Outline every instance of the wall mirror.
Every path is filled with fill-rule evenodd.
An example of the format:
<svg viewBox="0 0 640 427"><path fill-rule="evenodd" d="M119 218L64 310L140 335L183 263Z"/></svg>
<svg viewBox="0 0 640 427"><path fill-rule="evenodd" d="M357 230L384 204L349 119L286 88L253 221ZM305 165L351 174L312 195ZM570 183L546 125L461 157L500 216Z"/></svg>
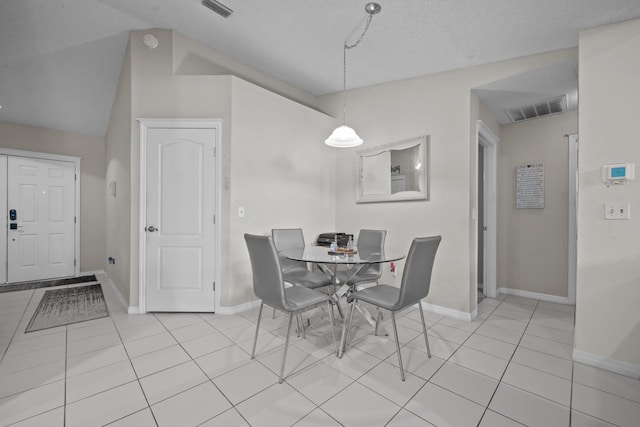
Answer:
<svg viewBox="0 0 640 427"><path fill-rule="evenodd" d="M388 144L356 152L356 173L357 187L356 202L360 203L417 200L428 200L428 158L429 136L418 137Z"/></svg>

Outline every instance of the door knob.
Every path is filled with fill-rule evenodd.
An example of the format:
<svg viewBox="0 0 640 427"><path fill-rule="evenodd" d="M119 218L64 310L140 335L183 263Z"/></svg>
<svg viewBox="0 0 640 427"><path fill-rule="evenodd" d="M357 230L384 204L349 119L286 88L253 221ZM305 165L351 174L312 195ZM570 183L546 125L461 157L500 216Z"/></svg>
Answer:
<svg viewBox="0 0 640 427"><path fill-rule="evenodd" d="M154 232L158 230L156 227L152 226L149 226L145 228L145 231L150 232Z"/></svg>

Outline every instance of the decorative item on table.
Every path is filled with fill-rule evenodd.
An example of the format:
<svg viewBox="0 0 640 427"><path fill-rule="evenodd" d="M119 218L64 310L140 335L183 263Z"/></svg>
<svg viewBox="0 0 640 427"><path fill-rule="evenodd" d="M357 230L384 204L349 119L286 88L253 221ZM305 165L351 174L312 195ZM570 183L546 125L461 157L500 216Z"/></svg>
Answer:
<svg viewBox="0 0 640 427"><path fill-rule="evenodd" d="M355 250L346 248L337 248L336 252L341 254L352 255L358 253Z"/></svg>
<svg viewBox="0 0 640 427"><path fill-rule="evenodd" d="M352 255L358 252L354 249L353 237L349 235L349 239L346 245L346 247L338 247L335 251L341 254Z"/></svg>
<svg viewBox="0 0 640 427"><path fill-rule="evenodd" d="M349 237L353 238L353 234L349 234L341 232L330 232L326 233L320 233L316 241L316 245L319 246L331 247L331 243L335 242L337 243L336 247L344 247L348 244Z"/></svg>
<svg viewBox="0 0 640 427"><path fill-rule="evenodd" d="M336 252L338 248L337 235L333 237L335 238L334 239L332 243L331 241L330 247L330 251L332 252Z"/></svg>

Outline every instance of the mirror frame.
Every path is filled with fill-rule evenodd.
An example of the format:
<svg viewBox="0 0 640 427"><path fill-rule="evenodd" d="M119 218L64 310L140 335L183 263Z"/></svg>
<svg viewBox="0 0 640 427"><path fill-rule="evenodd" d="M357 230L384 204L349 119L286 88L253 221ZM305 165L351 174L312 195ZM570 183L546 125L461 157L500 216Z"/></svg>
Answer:
<svg viewBox="0 0 640 427"><path fill-rule="evenodd" d="M430 157L429 152L430 139L429 135L425 135L409 139L382 145L356 152L356 203L388 202L420 200L429 200L429 161ZM363 195L364 189L362 179L363 173L363 158L373 155L392 150L400 150L414 147L418 145L418 158L421 162L423 166L418 180L420 191L405 191L389 194L377 194ZM391 169L385 172L389 174L389 179L391 179Z"/></svg>

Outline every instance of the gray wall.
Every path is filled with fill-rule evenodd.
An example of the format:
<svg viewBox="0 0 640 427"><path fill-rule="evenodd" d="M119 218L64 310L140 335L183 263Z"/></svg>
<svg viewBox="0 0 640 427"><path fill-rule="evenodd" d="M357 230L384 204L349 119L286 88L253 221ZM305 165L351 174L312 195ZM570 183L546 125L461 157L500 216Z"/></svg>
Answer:
<svg viewBox="0 0 640 427"><path fill-rule="evenodd" d="M121 74L120 90L114 105L107 143L109 155L110 173L109 180L118 179L118 188L126 187L121 202L111 201L111 214L124 220L109 222L107 232L117 235L110 250L115 254L128 255L122 274L118 274L117 285L129 299L130 306L137 306L139 294L138 273L139 231L139 155L140 147L138 118L210 118L223 119L219 155L221 169L220 222L220 282L217 287L220 293L220 308L231 307L254 301L248 258L243 239L244 232L266 234L275 226L303 227L309 240L318 232L332 228L334 221L334 202L331 192L334 183L335 153L322 143L323 137L336 124L332 118L253 84L229 75L174 75L174 58L178 58L183 69L202 68L202 54L194 66L184 63L197 58L188 52L192 49L199 51L202 46L168 30L155 29L130 33L130 55ZM157 49L146 49L141 38L150 31L160 40ZM247 213L244 219L237 218L237 206L244 206Z"/></svg>
<svg viewBox="0 0 640 427"><path fill-rule="evenodd" d="M601 179L601 167L609 163L633 162L640 169L640 146L638 132L638 114L640 106L640 20L636 19L610 26L605 26L581 32L579 43L579 175L577 279L575 345L578 357L606 365L612 359L640 376L640 217L640 177L629 184L606 188ZM631 202L631 219L623 221L604 221L604 202Z"/></svg>
<svg viewBox="0 0 640 427"><path fill-rule="evenodd" d="M6 148L81 157L80 187L80 271L94 271L104 269L106 259L105 254L105 205L104 201L105 187L105 144L104 139L98 137L0 121L0 146Z"/></svg>
<svg viewBox="0 0 640 427"><path fill-rule="evenodd" d="M498 287L562 297L568 297L568 143L565 134L578 131L578 116L576 110L561 114L502 126L498 158L498 226L497 281ZM516 209L515 187L516 168L524 164L544 162L544 209Z"/></svg>
<svg viewBox="0 0 640 427"><path fill-rule="evenodd" d="M430 135L430 201L355 204L355 149L342 150L337 158L336 181L336 228L348 232L357 232L361 228L379 228L387 230L387 248L394 251L407 251L413 237L440 234L443 238L436 261L428 302L464 314L472 314L475 308L477 222L472 217L471 211L476 205L476 152L475 121L481 114L477 99L473 102L471 88L550 63L574 54L575 50L570 49L487 65L352 90L347 95L347 124L353 127L365 141L362 149L423 135ZM320 106L337 117L341 114L341 94L332 94L320 98ZM400 275L391 278L386 267L384 281L399 283Z"/></svg>

